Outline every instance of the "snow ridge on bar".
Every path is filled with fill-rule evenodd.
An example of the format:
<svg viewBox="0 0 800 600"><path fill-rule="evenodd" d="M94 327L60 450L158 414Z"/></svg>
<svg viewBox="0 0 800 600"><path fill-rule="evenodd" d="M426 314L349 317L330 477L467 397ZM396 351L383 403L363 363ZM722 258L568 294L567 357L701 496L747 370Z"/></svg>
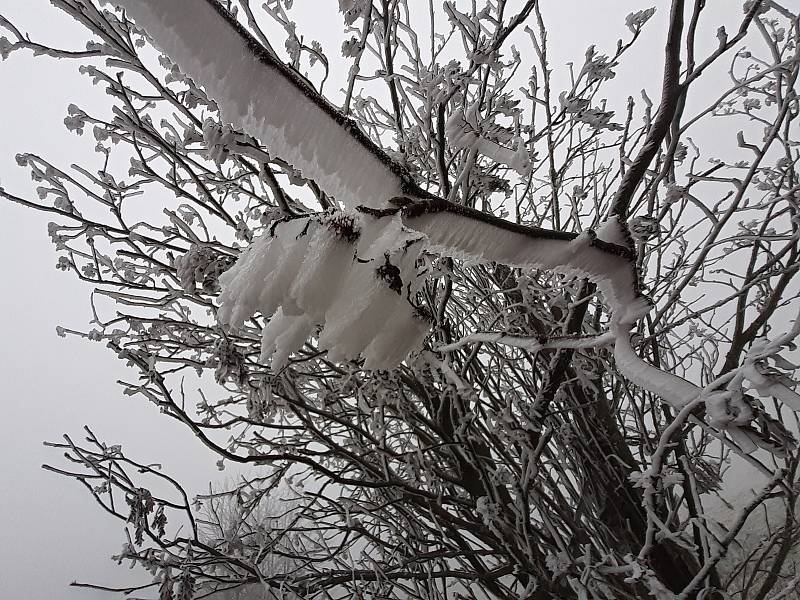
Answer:
<svg viewBox="0 0 800 600"><path fill-rule="evenodd" d="M204 88L219 107L223 121L258 138L274 156L281 158L300 171L303 177L313 180L327 194L351 208L360 205L375 207L384 206L386 199L402 194L424 197L428 195L413 182L405 169L394 161L350 120L307 84L300 76L261 46L242 25L214 0L113 0L152 38L155 44L187 75Z"/></svg>
<svg viewBox="0 0 800 600"><path fill-rule="evenodd" d="M401 210L406 226L427 235L430 250L454 257L497 262L514 267L546 269L567 276L585 277L596 284L611 308L614 321L620 324L632 324L652 308L650 300L641 293L635 261L625 224L610 220L596 231L586 230L580 234L529 227L510 222L480 211L439 199L409 202ZM405 199L393 199L395 204L403 204ZM601 234L612 239L601 239Z"/></svg>

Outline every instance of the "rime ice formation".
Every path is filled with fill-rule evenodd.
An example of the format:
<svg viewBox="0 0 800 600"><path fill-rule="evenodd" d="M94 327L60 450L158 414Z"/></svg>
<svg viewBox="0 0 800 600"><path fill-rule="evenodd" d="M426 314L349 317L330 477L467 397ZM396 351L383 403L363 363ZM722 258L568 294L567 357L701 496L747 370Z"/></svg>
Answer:
<svg viewBox="0 0 800 600"><path fill-rule="evenodd" d="M278 369L320 328L318 344L333 361L364 356L366 369L391 368L424 342L429 321L409 300L415 261L422 248L460 258L549 270L570 277L584 277L595 283L609 307L617 368L628 379L679 408L700 395L699 387L645 363L630 346L630 326L650 309L650 301L640 293L629 227L613 219L579 235L522 226L435 198L415 185L406 171L298 76L266 50L214 0L114 0L186 74L204 87L221 111L222 122L259 138L273 155L286 161L351 210L363 207L359 214L336 213L280 221L246 250L233 267L219 278L222 289L219 319L235 328L258 311L268 320L262 335L262 358ZM531 162L521 138L513 140L514 149L505 148L482 134L475 110L456 112L446 124L450 145L478 152L525 175ZM755 448L753 431L740 428L753 417L741 395L730 394L705 400L711 422L725 429L747 452ZM760 393L773 394L795 410L800 409L800 397L768 371L760 358L744 365L747 379ZM208 128L211 156L221 161L232 130ZM403 208L386 208L389 198L404 196Z"/></svg>
<svg viewBox="0 0 800 600"><path fill-rule="evenodd" d="M294 352L305 340L283 330L291 326L284 321L303 317L303 325L293 322L291 332L311 331L309 323L322 326L318 342L333 362L365 356L367 368L385 368L393 366L422 343L428 326L409 300L418 255L423 248L457 258L500 262L513 266L551 270L569 277L585 277L597 284L612 312L615 327L624 329L650 309L649 300L640 294L630 248L601 239L591 230L578 235L519 226L446 201L416 201L401 208L374 210L363 208L355 213L330 212L320 215L277 222L242 254L235 266L219 278L223 289L219 319L235 328L257 311L266 317L276 314L264 331L263 357L286 356L285 347L291 340ZM653 379L646 364L620 344L621 365L630 365L629 372L637 383ZM692 399L676 389L677 377L665 375L661 391L669 402L679 407ZM606 225L604 235L622 240L621 226Z"/></svg>
<svg viewBox="0 0 800 600"><path fill-rule="evenodd" d="M591 229L578 234L546 230L514 224L470 208L440 200L426 200L413 203L402 209L403 221L409 228L426 234L430 250L458 258L499 262L510 266L550 270L569 277L584 277L597 284L613 314L616 323L632 324L651 309L650 301L640 293L633 253L623 238L624 229L620 225L605 225L601 230L606 236L615 231L611 241L606 241Z"/></svg>
<svg viewBox="0 0 800 600"><path fill-rule="evenodd" d="M315 181L323 191L350 207L383 205L385 199L403 193L422 193L410 180L402 168L396 165L349 120L344 117L295 73L271 55L240 25L213 0L113 0L140 27L146 31L156 45L186 74L203 87L219 107L223 121L258 138L274 156L281 158L300 171L304 177Z"/></svg>
<svg viewBox="0 0 800 600"><path fill-rule="evenodd" d="M286 366L290 355L300 349L319 326L318 348L328 351L328 359L337 362L364 356L366 369L386 369L396 366L412 351L420 348L429 330L429 321L409 300L409 284L416 276L416 262L422 248L420 235L408 231L393 214L378 218L369 214L353 214L332 211L319 215L276 222L243 253L235 265L220 277L222 290L218 315L221 322L235 328L258 311L269 320L262 331L261 361L270 363L274 371Z"/></svg>

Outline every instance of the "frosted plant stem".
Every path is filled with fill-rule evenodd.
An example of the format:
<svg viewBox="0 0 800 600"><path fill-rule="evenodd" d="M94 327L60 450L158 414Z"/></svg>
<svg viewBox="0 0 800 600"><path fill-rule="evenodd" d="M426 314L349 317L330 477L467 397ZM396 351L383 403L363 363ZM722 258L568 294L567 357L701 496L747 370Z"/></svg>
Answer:
<svg viewBox="0 0 800 600"><path fill-rule="evenodd" d="M733 542L749 516L763 501L781 481L785 475L785 470L779 469L764 487L752 500L739 510L729 532L721 542L720 547L714 550L711 556L697 573L691 581L676 598L676 600L686 600L695 589L707 576L713 567L726 555L729 545Z"/></svg>
<svg viewBox="0 0 800 600"><path fill-rule="evenodd" d="M798 575L782 590L777 594L768 600L782 600L788 597L789 593L796 592L800 585L800 575Z"/></svg>
<svg viewBox="0 0 800 600"><path fill-rule="evenodd" d="M611 345L615 342L615 335L609 332L595 336L586 336L557 338L544 342L534 337L518 336L501 333L483 332L476 333L468 335L453 343L441 346L437 350L441 352L451 352L468 344L477 342L494 343L521 348L534 352L545 350L570 349L582 349L599 348Z"/></svg>
<svg viewBox="0 0 800 600"><path fill-rule="evenodd" d="M647 511L647 518L648 522L645 542L638 556L639 560L644 561L652 548L654 543L657 517L655 504L656 484L661 472L662 464L667 452L671 446L671 441L691 415L692 411L704 400L699 396L684 406L684 407L662 434L657 447L652 457L652 465L642 476L648 478L644 493L644 504Z"/></svg>

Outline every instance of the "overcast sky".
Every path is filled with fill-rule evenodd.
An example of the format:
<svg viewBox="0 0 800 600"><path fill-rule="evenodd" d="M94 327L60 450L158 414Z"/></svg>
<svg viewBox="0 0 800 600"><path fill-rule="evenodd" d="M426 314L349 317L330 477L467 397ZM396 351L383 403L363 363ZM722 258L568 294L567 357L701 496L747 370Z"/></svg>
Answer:
<svg viewBox="0 0 800 600"><path fill-rule="evenodd" d="M124 540L120 524L101 512L78 483L46 473L38 467L45 462L59 463L59 453L42 447L42 440L57 440L65 432L77 437L87 423L108 443L121 443L131 455L143 461L162 462L167 472L179 473L190 492L203 492L209 480L218 480L215 461L190 434L141 399L123 397L114 381L130 373L103 345L73 338L61 339L55 335L56 324L81 329L89 320L88 288L71 275L55 270L56 255L45 230L49 217L0 201L0 246L4 273L0 306L0 376L2 380L3 434L0 438L0 536L0 598L25 598L29 600L93 598L106 596L65 587L72 579L117 585L128 582L129 572L115 567L108 557L119 551ZM84 107L107 106L107 97L77 73L77 64L32 56L27 52L14 54L0 66L0 185L21 196L35 193L27 171L16 166L14 155L18 152L39 152L56 164L66 166L91 152L93 140L70 135L62 125L68 103L74 102ZM547 5L555 67L571 59L580 64L588 43L597 43L600 51L611 52L617 38L625 35L624 14L651 5L640 1L595 2L588 0L564 0ZM0 12L34 38L78 49L86 42L83 28L52 7L47 0L0 0ZM660 1L661 10L635 56L629 56L613 85L623 99L647 86L654 101L658 100L660 62L666 7ZM333 40L338 40L341 21L332 16L336 0L296 0L299 29L320 40L331 55L337 52L338 42L331 42L325 28L336 22ZM712 9L730 24L740 17L740 2L717 0ZM331 15L319 13L323 3L331 9ZM717 42L711 35L708 46Z"/></svg>

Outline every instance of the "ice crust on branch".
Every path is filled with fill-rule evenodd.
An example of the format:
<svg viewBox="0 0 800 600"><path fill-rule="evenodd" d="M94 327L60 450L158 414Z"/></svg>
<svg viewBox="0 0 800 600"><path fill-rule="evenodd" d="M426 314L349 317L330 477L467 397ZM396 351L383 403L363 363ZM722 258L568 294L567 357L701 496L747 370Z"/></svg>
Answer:
<svg viewBox="0 0 800 600"><path fill-rule="evenodd" d="M614 219L600 228L605 240L594 230L586 230L579 234L547 230L515 224L476 210L442 200L424 200L411 203L402 208L403 220L407 227L425 234L428 238L429 250L457 258L464 258L486 262L498 262L512 267L545 269L570 277L586 278L595 283L611 309L614 321L623 325L635 322L650 310L652 302L640 292L639 279L626 228Z"/></svg>
<svg viewBox="0 0 800 600"><path fill-rule="evenodd" d="M406 192L423 193L411 181L407 174L349 120L343 116L305 82L264 48L214 0L113 0L114 4L125 9L127 14L183 72L204 88L219 107L223 121L260 139L271 154L284 160L300 171L303 177L314 180L325 193L352 208L358 205L379 206L387 198Z"/></svg>
<svg viewBox="0 0 800 600"><path fill-rule="evenodd" d="M374 210L362 207L356 214L333 211L321 215L278 221L243 253L236 265L220 277L222 287L220 321L236 328L256 312L273 319L264 331L263 359L279 355L285 362L287 343L293 352L303 344L299 331L311 333L312 325L320 325L319 345L333 362L352 359L364 354L367 368L392 368L423 341L429 325L408 300L416 275L415 265L422 248L457 258L500 262L512 266L550 270L571 277L584 277L596 283L610 308L615 326L624 329L650 309L650 301L640 293L631 248L604 240L591 230L578 235L519 226L443 200L425 201L416 200L401 208ZM692 398L683 398L683 391L695 390L690 384L675 397L677 377L665 377L662 391L669 402L679 406ZM647 366L631 350L629 361L622 360L638 383L648 380ZM624 241L622 224L604 226L604 236Z"/></svg>

